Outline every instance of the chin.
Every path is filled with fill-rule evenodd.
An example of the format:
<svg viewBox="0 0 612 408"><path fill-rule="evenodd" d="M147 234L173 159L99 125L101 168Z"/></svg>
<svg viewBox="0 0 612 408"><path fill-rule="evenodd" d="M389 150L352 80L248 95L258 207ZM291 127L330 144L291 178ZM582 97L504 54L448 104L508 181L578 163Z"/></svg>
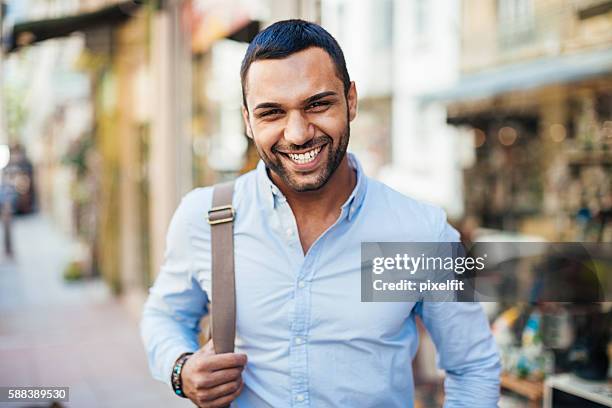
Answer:
<svg viewBox="0 0 612 408"><path fill-rule="evenodd" d="M296 177L290 176L290 180L284 180L288 187L289 187L296 192L306 192L319 190L321 188L327 183L329 177L325 178L324 175L318 176L317 174L316 178L309 180L298 180L303 177Z"/></svg>
<svg viewBox="0 0 612 408"><path fill-rule="evenodd" d="M303 184L305 185L294 186L290 186L294 191L299 193L306 192L316 191L320 189L323 185Z"/></svg>

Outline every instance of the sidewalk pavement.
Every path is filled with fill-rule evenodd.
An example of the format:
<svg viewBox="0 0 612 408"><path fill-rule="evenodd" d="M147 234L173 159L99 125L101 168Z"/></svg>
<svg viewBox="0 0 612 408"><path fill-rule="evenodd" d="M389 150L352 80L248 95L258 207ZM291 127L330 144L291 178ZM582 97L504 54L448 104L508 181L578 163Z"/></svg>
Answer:
<svg viewBox="0 0 612 408"><path fill-rule="evenodd" d="M97 279L82 282L66 283L61 276L70 256L73 243L42 215L14 219L15 260L0 259L0 386L70 386L70 402L62 403L64 407L102 408L109 407L193 407L189 401L174 396L168 386L152 379L149 373L136 319L129 314L121 301L111 295L103 282ZM0 407L12 406L47 407L51 404L16 404L0 403Z"/></svg>

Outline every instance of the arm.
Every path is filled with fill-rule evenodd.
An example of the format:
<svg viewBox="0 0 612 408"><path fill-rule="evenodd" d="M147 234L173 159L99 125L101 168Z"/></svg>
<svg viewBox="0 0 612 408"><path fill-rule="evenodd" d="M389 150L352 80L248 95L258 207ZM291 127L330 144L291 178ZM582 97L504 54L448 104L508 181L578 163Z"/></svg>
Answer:
<svg viewBox="0 0 612 408"><path fill-rule="evenodd" d="M195 352L199 347L198 343L199 323L201 317L207 313L208 296L196 279L193 262L194 252L190 236L189 224L194 214L193 207L199 204L199 210L195 213L203 217L205 202L194 203L194 192L184 198L172 218L167 235L165 258L159 274L152 288L144 308L141 324L141 333L153 377L170 385L170 375L176 359L184 352Z"/></svg>
<svg viewBox="0 0 612 408"><path fill-rule="evenodd" d="M446 371L445 388L445 407L451 408L458 407L497 407L499 396L500 372L501 368L498 350L491 333L488 322L479 303L435 302L424 302L417 305L416 312L422 319L436 346L438 353L438 366Z"/></svg>
<svg viewBox="0 0 612 408"><path fill-rule="evenodd" d="M424 302L417 303L415 311L422 319L436 346L438 353L438 366L446 371L445 388L445 408L461 407L481 408L498 407L501 367L498 349L491 332L489 324L480 304L473 302ZM438 242L459 242L459 233L446 223L446 215L442 212L438 218Z"/></svg>
<svg viewBox="0 0 612 408"><path fill-rule="evenodd" d="M165 259L145 306L141 323L141 331L153 377L170 385L172 369L179 356L187 352L195 353L186 360L180 374L183 396L190 399L196 405L203 408L226 407L239 395L243 387L241 374L246 363L246 355L235 353L216 354L211 340L201 349L198 343L199 324L201 317L207 313L208 295L196 278L198 273L204 274L200 279L210 284L210 229L204 217L211 203L211 189L198 189L184 197L172 219L167 236ZM197 253L199 261L194 262Z"/></svg>

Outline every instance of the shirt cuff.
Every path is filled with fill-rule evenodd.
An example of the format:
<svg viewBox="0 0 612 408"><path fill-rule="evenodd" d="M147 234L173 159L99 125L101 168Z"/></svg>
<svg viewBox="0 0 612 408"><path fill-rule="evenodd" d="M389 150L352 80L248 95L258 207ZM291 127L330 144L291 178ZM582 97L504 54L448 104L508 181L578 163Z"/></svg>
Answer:
<svg viewBox="0 0 612 408"><path fill-rule="evenodd" d="M162 368L161 371L156 378L171 387L171 374L177 359L184 353L190 352L194 353L198 350L188 346L177 346L170 349L166 354L167 356L162 364Z"/></svg>

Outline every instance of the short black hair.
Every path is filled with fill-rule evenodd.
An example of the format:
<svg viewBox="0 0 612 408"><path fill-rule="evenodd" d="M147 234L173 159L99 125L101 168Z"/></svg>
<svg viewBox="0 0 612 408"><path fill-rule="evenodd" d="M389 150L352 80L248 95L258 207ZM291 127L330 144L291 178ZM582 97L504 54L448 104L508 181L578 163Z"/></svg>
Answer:
<svg viewBox="0 0 612 408"><path fill-rule="evenodd" d="M311 47L318 47L323 49L331 58L335 66L336 73L343 83L345 95L347 95L350 87L350 78L347 70L343 52L335 38L320 25L299 19L290 19L276 22L257 34L251 42L245 54L240 70L242 89L243 103L246 108L246 79L250 65L257 60L274 59L281 59Z"/></svg>

